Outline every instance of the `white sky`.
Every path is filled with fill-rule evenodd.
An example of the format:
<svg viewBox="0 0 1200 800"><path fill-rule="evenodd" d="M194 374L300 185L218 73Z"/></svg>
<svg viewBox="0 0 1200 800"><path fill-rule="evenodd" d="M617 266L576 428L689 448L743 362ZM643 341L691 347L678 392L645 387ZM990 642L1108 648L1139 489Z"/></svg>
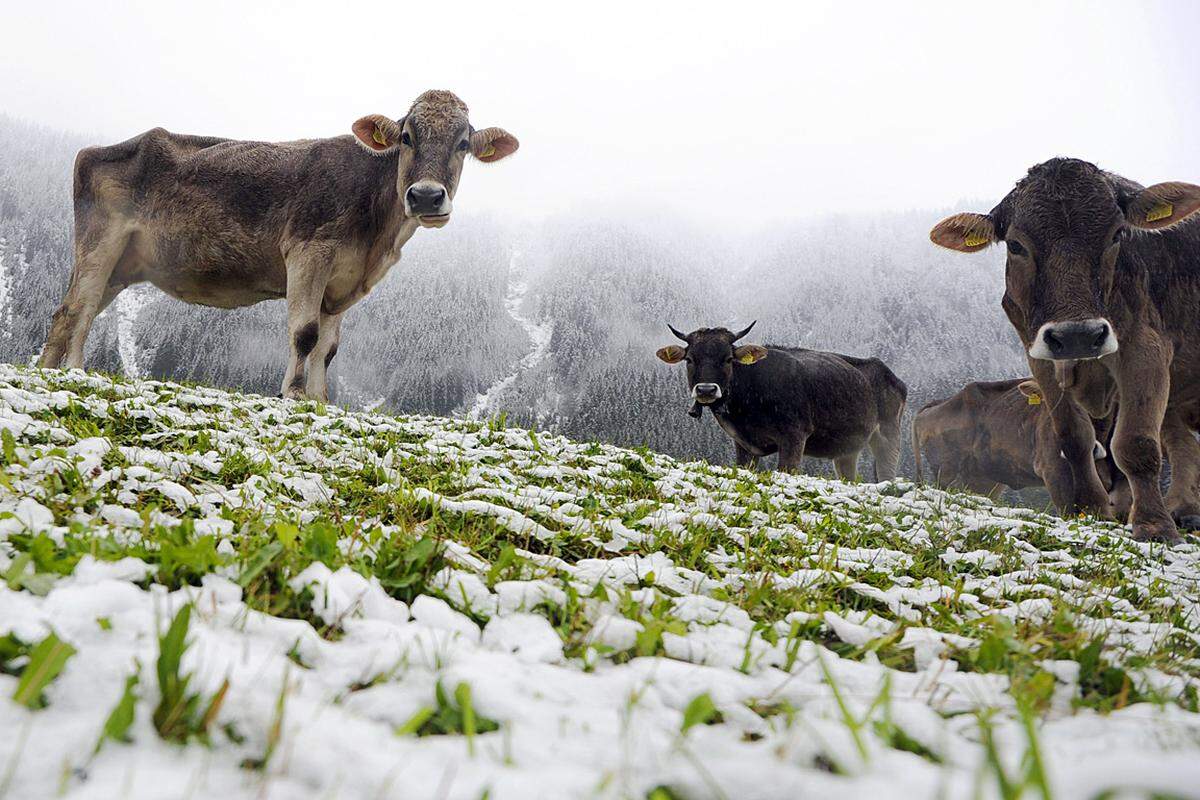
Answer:
<svg viewBox="0 0 1200 800"><path fill-rule="evenodd" d="M159 124L176 131L259 139L289 139L340 134L367 112L399 116L425 88L452 88L470 105L475 126L502 125L521 138L521 152L501 165L468 164L457 207L523 216L601 208L639 215L670 213L750 230L796 216L957 205L965 196L996 201L1029 166L1054 155L1082 156L1144 183L1173 179L1200 182L1200 2L960 2L719 3L712 9L698 2L444 2L425 0L362 3L320 2L4 2L0 69L0 111L112 143Z"/></svg>

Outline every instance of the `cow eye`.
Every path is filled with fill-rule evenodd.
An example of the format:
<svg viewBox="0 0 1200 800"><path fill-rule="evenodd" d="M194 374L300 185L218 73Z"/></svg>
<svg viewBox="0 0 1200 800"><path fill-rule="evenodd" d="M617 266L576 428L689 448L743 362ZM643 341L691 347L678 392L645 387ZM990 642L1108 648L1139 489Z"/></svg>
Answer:
<svg viewBox="0 0 1200 800"><path fill-rule="evenodd" d="M1020 257L1028 255L1028 251L1018 242L1014 240L1010 240L1006 242L1009 255L1011 255Z"/></svg>
<svg viewBox="0 0 1200 800"><path fill-rule="evenodd" d="M1123 228L1118 228L1111 239L1110 246L1120 244L1124 237L1125 229Z"/></svg>
<svg viewBox="0 0 1200 800"><path fill-rule="evenodd" d="M463 152L467 150L469 146L467 140L461 140L457 147L457 151Z"/></svg>
<svg viewBox="0 0 1200 800"><path fill-rule="evenodd" d="M406 131L401 134L401 142L403 145L411 147L412 146L412 142L410 134Z"/></svg>

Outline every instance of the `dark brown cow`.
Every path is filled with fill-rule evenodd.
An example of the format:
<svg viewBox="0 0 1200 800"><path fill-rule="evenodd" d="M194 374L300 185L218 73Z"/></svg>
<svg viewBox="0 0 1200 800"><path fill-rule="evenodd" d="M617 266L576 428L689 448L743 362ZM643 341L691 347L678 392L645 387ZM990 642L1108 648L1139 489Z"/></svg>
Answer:
<svg viewBox="0 0 1200 800"><path fill-rule="evenodd" d="M1073 496L1070 471L1066 468L1050 418L1033 379L1011 379L998 381L970 383L952 397L927 403L913 420L912 435L917 480L923 480L922 458L929 462L936 485L942 488L959 488L994 497L1004 487L1016 489L1045 485L1054 503L1062 510L1071 503ZM1108 454L1102 442L1107 441L1115 413L1096 422L1096 441L1093 456L1102 462ZM1111 488L1111 477L1102 469L1102 480L1107 476L1106 487Z"/></svg>
<svg viewBox="0 0 1200 800"><path fill-rule="evenodd" d="M230 308L286 297L291 356L281 391L288 397L326 398L326 370L336 351L343 312L366 295L400 258L401 248L419 227L441 227L447 223L466 154L491 163L516 151L518 140L500 128L472 129L465 104L448 90L424 92L398 121L377 114L362 118L351 126L353 135L278 144L174 134L160 128L113 146L82 149L77 158L74 178L75 264L67 294L55 315L39 365L82 367L84 343L95 316L125 288L145 281L186 302Z"/></svg>
<svg viewBox="0 0 1200 800"><path fill-rule="evenodd" d="M869 447L875 458L875 480L881 481L895 478L900 446L900 423L907 392L905 385L878 359L860 359L814 350L736 344L754 325L736 334L724 328L703 328L686 335L668 326L686 346L671 345L658 349L657 356L670 365L686 360L689 392L694 405L689 412L698 417L706 407L734 442L737 465L750 466L760 457L778 452L781 471L797 471L805 455L832 459L838 476L849 481L856 477L858 457L863 447Z"/></svg>
<svg viewBox="0 0 1200 800"><path fill-rule="evenodd" d="M1185 428L1180 410L1200 402L1200 226L1192 218L1200 208L1200 187L1185 183L1162 183L1147 188L1083 161L1057 158L1034 167L989 214L959 213L934 226L930 237L937 245L972 253L1001 240L1007 244L1006 289L1002 305L1027 350L1033 373L1051 409L1053 425L1073 474L1077 505L1104 512L1110 507L1090 457L1094 432L1078 402L1066 398L1054 378L1055 365L1097 358L1115 379L1120 410L1112 447L1116 462L1132 483L1133 503L1130 518L1136 539L1174 542L1179 538L1173 516L1193 516L1200 507L1194 481L1187 480L1168 508L1158 487L1161 465L1160 430ZM1173 437L1162 437L1167 447L1196 445ZM1190 464L1194 457L1180 454L1172 461Z"/></svg>

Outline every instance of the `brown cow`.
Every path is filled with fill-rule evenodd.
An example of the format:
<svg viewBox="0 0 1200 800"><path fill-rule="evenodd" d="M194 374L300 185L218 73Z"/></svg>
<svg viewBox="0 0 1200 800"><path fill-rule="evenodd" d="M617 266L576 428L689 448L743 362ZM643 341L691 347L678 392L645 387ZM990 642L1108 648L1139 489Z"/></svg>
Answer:
<svg viewBox="0 0 1200 800"><path fill-rule="evenodd" d="M500 128L472 129L466 105L450 91L427 91L397 121L377 114L363 117L351 125L352 135L279 144L174 134L158 128L117 145L82 149L76 160L74 174L75 264L67 294L55 315L39 366L82 366L84 343L94 318L126 287L146 281L186 302L230 309L274 298L286 298L291 356L281 390L285 396L326 399L326 370L336 351L343 312L366 295L398 260L402 247L419 227L437 228L447 224L466 154L490 163L517 151L518 140Z"/></svg>
<svg viewBox="0 0 1200 800"><path fill-rule="evenodd" d="M1196 336L1200 310L1200 226L1192 218L1200 208L1200 186L1184 183L1162 183L1147 188L1081 160L1057 158L1034 167L989 214L959 213L937 224L930 238L941 246L972 253L1000 240L1007 244L1006 289L1002 305L1027 349L1031 369L1050 407L1054 428L1075 479L1076 504L1107 512L1109 504L1090 457L1094 432L1079 404L1065 395L1054 379L1055 364L1097 358L1116 380L1120 410L1112 447L1116 462L1132 483L1133 503L1130 519L1137 540L1175 541L1179 538L1173 517L1194 516L1200 509L1194 480L1183 481L1169 509L1158 486L1161 465L1160 430L1185 428L1181 410L1200 401L1200 339ZM1195 454L1174 454L1170 447L1194 448L1195 439L1163 436L1172 462L1191 465Z"/></svg>
<svg viewBox="0 0 1200 800"><path fill-rule="evenodd" d="M922 457L928 461L933 471L934 484L942 488L959 488L994 497L1004 487L1016 489L1045 485L1054 503L1062 510L1070 505L1073 495L1070 472L1059 450L1048 412L1033 379L1011 379L998 381L970 383L953 396L926 404L915 417L912 428L913 447L917 480L923 480ZM1096 422L1095 460L1103 461L1108 454L1102 442L1107 441L1115 413ZM1105 468L1101 473L1110 489L1112 481Z"/></svg>

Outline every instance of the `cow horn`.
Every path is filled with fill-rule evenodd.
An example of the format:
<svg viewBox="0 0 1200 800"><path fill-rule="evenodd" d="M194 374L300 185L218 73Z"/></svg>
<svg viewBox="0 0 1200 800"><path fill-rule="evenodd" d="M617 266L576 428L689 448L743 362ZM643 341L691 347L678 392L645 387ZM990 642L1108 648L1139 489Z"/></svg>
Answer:
<svg viewBox="0 0 1200 800"><path fill-rule="evenodd" d="M688 341L686 335L685 335L668 323L667 326L674 336L683 341L686 342Z"/></svg>
<svg viewBox="0 0 1200 800"><path fill-rule="evenodd" d="M756 320L744 329L738 333L734 335L733 339L734 343L749 333L756 323Z"/></svg>

